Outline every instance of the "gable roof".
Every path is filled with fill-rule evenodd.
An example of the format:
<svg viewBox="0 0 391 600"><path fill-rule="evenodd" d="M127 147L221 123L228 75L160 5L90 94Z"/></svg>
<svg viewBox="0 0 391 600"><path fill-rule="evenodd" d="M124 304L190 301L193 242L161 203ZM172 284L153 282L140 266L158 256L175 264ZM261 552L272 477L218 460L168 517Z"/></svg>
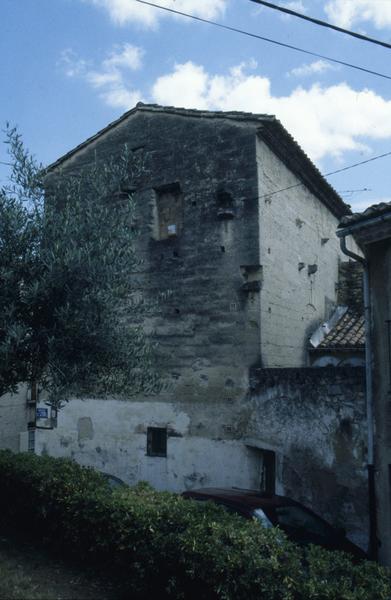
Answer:
<svg viewBox="0 0 391 600"><path fill-rule="evenodd" d="M166 107L155 104L146 104L139 102L136 106L108 125L64 155L47 167L46 173L49 173L65 163L78 152L109 132L132 116L139 112L144 112L154 114L167 114L185 117L209 119L226 119L238 122L252 122L255 126L257 134L300 180L313 193L324 203L335 216L341 219L345 215L351 214L350 208L327 181L294 139L275 116L263 114L257 114L239 111L209 111L193 109L179 108L170 106Z"/></svg>

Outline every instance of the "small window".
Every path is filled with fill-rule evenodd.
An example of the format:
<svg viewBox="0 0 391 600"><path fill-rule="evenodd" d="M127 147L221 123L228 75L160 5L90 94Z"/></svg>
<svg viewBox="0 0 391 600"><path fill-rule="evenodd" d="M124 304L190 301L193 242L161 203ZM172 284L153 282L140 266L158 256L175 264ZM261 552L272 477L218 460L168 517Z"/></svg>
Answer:
<svg viewBox="0 0 391 600"><path fill-rule="evenodd" d="M181 234L183 223L183 215L182 196L179 184L173 184L155 190L154 222L153 235L156 240L163 240L179 236Z"/></svg>
<svg viewBox="0 0 391 600"><path fill-rule="evenodd" d="M233 219L235 216L235 203L234 199L230 193L222 187L220 186L217 192L217 212L218 218L225 220Z"/></svg>
<svg viewBox="0 0 391 600"><path fill-rule="evenodd" d="M28 452L34 453L35 451L35 429L29 429L28 432Z"/></svg>
<svg viewBox="0 0 391 600"><path fill-rule="evenodd" d="M167 428L153 427L148 427L147 432L147 455L150 456L167 457Z"/></svg>

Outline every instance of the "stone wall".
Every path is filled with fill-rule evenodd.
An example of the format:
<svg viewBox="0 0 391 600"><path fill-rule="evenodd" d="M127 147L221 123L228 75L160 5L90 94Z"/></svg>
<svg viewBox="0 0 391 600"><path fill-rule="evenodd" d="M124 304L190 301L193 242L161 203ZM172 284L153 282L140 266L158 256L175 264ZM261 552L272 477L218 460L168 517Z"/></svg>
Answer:
<svg viewBox="0 0 391 600"><path fill-rule="evenodd" d="M367 533L366 436L363 373L361 368L269 369L252 371L250 392L242 397L216 395L214 400L179 397L175 399L137 401L74 399L59 412L58 428L51 431L37 431L37 453L74 457L79 462L118 476L130 484L145 479L158 488L176 491L205 486L259 488L262 456L263 451L274 451L276 456L276 491L299 500L336 525L346 527L352 540L365 546ZM147 427L168 428L167 457L147 456Z"/></svg>
<svg viewBox="0 0 391 600"><path fill-rule="evenodd" d="M65 164L65 171L81 168L96 156L103 158L115 156L125 144L135 152L143 168L136 174L134 195L140 232L137 242L137 255L143 263L133 276L135 291L158 304L144 322L146 331L158 344L158 361L171 386L175 387L178 400L198 399L213 400L246 392L248 367L259 361L260 350L258 293L250 297L247 266L259 265L257 184L254 124L222 118L185 117L173 114L150 113L145 111L136 113L78 153ZM181 230L180 235L157 239L156 202L159 192L174 185L182 200Z"/></svg>
<svg viewBox="0 0 391 600"><path fill-rule="evenodd" d="M134 179L136 203L141 234L136 248L143 266L134 276L135 288L143 295L155 299L164 294L165 299L145 323L147 330L159 344L159 363L171 379L171 384L179 389L177 395L200 396L220 394L229 379L238 385L254 363L268 367L296 367L307 365L307 339L317 325L327 319L336 302L336 285L338 278L338 262L342 256L335 234L338 220L314 193L306 187L264 142L257 140L257 122L227 118L141 111L134 113L72 156L64 164L65 171L79 169L95 158L111 158L127 144L142 167ZM181 202L180 234L159 239L157 199L163 190L174 190ZM291 186L296 186L282 194L267 196L275 190Z"/></svg>
<svg viewBox="0 0 391 600"><path fill-rule="evenodd" d="M345 527L353 540L365 546L367 539L367 531L366 420L364 385L364 370L360 368L309 368L305 369L270 369L254 371L251 380L251 399L253 412L249 422L248 433L252 438L263 440L282 457L281 478L284 493L310 507L334 524Z"/></svg>

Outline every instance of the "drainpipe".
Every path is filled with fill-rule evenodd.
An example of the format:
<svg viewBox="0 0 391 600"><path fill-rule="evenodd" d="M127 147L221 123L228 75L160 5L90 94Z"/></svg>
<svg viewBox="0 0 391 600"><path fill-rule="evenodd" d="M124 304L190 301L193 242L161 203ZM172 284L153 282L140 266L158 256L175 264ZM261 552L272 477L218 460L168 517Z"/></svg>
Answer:
<svg viewBox="0 0 391 600"><path fill-rule="evenodd" d="M368 449L367 454L368 484L369 531L369 557L374 560L377 560L378 549L377 530L376 500L374 458L374 427L373 404L372 364L371 323L371 303L369 281L369 272L368 263L363 257L356 254L346 248L346 237L351 232L342 230L337 232L337 236L340 237L340 246L343 253L348 256L361 263L364 269L363 287L364 295L365 335L365 352L366 374L366 401L367 427L368 431L367 436Z"/></svg>

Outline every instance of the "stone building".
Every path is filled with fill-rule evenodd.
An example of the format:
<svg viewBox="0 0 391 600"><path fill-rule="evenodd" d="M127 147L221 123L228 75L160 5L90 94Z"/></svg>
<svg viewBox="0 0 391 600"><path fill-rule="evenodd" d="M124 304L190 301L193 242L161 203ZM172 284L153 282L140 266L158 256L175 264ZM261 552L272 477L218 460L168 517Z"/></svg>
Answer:
<svg viewBox="0 0 391 600"><path fill-rule="evenodd" d="M269 116L235 112L227 113L180 109L140 104L50 166L49 177L81 167L97 157L115 156L125 144L142 160L143 168L134 182L134 194L141 231L136 247L144 266L135 276L135 287L147 298L166 292L166 299L145 323L146 330L158 344L158 358L169 385L160 395L127 399L74 399L60 412L54 429L36 431L36 452L69 457L118 476L130 484L146 479L159 489L181 490L204 485L251 487L289 493L340 524L348 520L353 538L364 543L365 532L362 490L365 480L365 417L361 369L352 369L344 382L334 369L308 369L308 337L335 311L339 264L343 257L335 232L340 219L351 212L276 118Z"/></svg>
<svg viewBox="0 0 391 600"><path fill-rule="evenodd" d="M368 316L370 336L368 358L369 368L372 372L371 383L367 392L368 402L369 424L374 419L374 427L369 439L369 446L373 445L373 461L369 459L369 465L374 467L374 496L373 516L377 531L378 554L381 562L391 566L391 381L391 203L382 203L369 208L364 212L343 218L339 235L344 238L353 235L364 252L367 275L368 299Z"/></svg>

